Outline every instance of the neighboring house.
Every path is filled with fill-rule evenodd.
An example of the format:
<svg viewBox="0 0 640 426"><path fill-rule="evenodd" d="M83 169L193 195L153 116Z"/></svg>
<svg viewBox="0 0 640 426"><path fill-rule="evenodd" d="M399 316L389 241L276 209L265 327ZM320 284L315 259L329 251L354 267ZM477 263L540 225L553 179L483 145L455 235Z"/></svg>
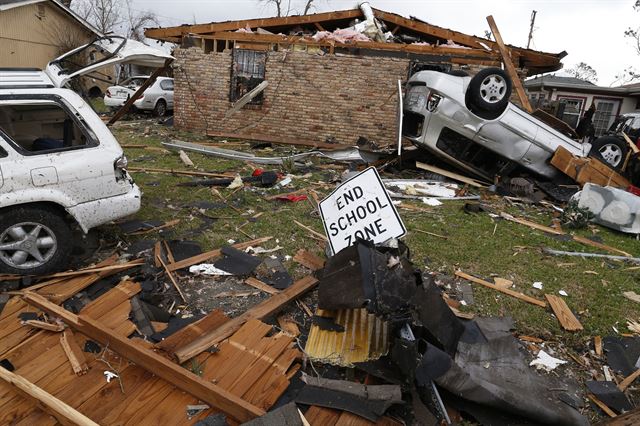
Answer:
<svg viewBox="0 0 640 426"><path fill-rule="evenodd" d="M640 84L634 84L616 87L608 87L598 86L590 82L573 77L567 77L551 75L545 75L526 80L524 84L533 107L544 108L554 104L556 116L575 128L580 118L591 105L595 103L596 112L593 118L596 137L602 135L610 126L618 115L640 109Z"/></svg>
<svg viewBox="0 0 640 426"><path fill-rule="evenodd" d="M0 67L6 68L10 67L33 68L43 69L49 61L74 48L87 43L101 35L99 31L72 11L62 2L55 0L0 0ZM96 81L91 82L84 81L87 90L104 85Z"/></svg>
<svg viewBox="0 0 640 426"><path fill-rule="evenodd" d="M180 44L174 51L175 105L175 125L182 129L204 132L211 136L318 143L332 141L352 145L362 136L380 146L394 145L397 141L398 81L405 82L412 73L424 69L445 71L462 70L472 74L487 66L501 66L501 58L495 42L432 25L425 22L374 9L372 14L385 27L381 31L396 38L393 42L383 42L352 32L334 33L338 28L345 29L365 20L363 10L354 9L307 15L223 22L145 30L148 38ZM560 60L566 53L552 54L508 46L523 77L561 69ZM263 81L268 81L267 89L240 110L228 115L233 103Z"/></svg>

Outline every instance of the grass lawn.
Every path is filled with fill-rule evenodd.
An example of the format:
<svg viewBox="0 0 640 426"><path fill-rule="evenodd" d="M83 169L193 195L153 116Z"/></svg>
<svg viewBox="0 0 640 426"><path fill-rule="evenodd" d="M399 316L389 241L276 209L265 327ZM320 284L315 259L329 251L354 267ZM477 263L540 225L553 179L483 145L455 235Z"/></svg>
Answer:
<svg viewBox="0 0 640 426"><path fill-rule="evenodd" d="M592 336L616 334L614 327L621 333L628 333L626 319L640 319L640 305L623 297L623 291L639 291L640 270L630 270L627 264L607 260L546 256L541 251L542 246L567 251L599 252L594 248L560 239L522 225L493 218L486 213L468 214L463 211L463 202L445 202L444 206L430 207L411 200L408 204L418 207L424 211L399 210L409 231L405 240L412 252L412 259L418 268L452 276L456 269L490 280L494 276L513 280L515 290L543 300L545 293L556 294L563 289L568 295L565 300L584 326L584 331L574 333L564 332L550 311L472 283L476 303L464 309L477 315L508 315L514 317L517 333L539 337L575 355L587 354ZM314 158L311 163L294 172L293 183L283 188L265 189L248 186L237 192L221 187L217 189L230 205L204 211L188 205L197 202L221 203L221 198L206 187L187 188L175 185L193 179L165 174L131 172L144 192L143 206L136 218L168 221L177 218L182 220L173 230L174 235L198 241L206 249L221 247L229 240L244 241L252 237L273 236L286 254L293 256L301 247L322 255L325 246L312 238L309 233L294 223L294 219L323 234L321 221L310 202L287 203L265 200L265 196L308 188L315 190L322 199L336 186L332 182L346 167ZM148 149L124 148L131 166L186 170L176 153L162 150L160 142L175 139L193 142L217 142L199 135L183 133L148 121L139 123L123 122L114 126L114 133L122 145L144 145ZM585 229L570 232L583 236L598 237L603 243L640 257L640 244L635 237L595 225ZM250 175L254 168L251 164L188 153L198 171ZM551 224L551 211L540 207L508 204L500 197L485 194L485 201L498 211L505 211L544 225ZM240 141L228 141L229 149L248 150L249 145ZM389 178L420 177L419 171L405 171L404 176L388 175ZM282 155L295 151L293 147L279 147L276 151ZM202 213L218 219L205 227ZM295 262L287 262L286 267L299 276ZM422 230L446 236L447 240L415 231ZM532 288L533 282L543 282L543 291ZM271 156L274 152L261 150L256 155ZM253 222L250 217L261 212L265 213ZM274 241L266 244L266 249L277 245Z"/></svg>

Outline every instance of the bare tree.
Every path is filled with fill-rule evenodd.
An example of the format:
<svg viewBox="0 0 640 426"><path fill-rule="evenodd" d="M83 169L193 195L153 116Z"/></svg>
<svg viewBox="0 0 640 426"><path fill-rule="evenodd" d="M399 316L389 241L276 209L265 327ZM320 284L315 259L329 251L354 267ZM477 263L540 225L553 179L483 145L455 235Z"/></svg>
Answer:
<svg viewBox="0 0 640 426"><path fill-rule="evenodd" d="M74 11L93 25L103 34L116 33L139 41L144 40L144 29L146 26L159 25L156 14L150 11L138 11L134 9L131 0L76 0L72 3Z"/></svg>
<svg viewBox="0 0 640 426"><path fill-rule="evenodd" d="M596 70L585 62L580 62L573 67L566 70L567 73L574 77L578 78L582 80L591 82L592 83L596 83L598 79Z"/></svg>
<svg viewBox="0 0 640 426"><path fill-rule="evenodd" d="M637 53L640 55L640 27L634 29L630 27L624 32L624 35L632 40L632 44ZM640 11L640 0L636 0L636 1L633 7L634 11Z"/></svg>
<svg viewBox="0 0 640 426"><path fill-rule="evenodd" d="M640 79L640 72L634 66L629 66L615 76L615 80L611 83L611 87L615 84L623 85L634 81ZM624 31L624 36L630 39L633 47L637 54L640 55L640 27L634 29L630 27ZM633 9L638 12L640 11L640 0L636 0Z"/></svg>
<svg viewBox="0 0 640 426"><path fill-rule="evenodd" d="M277 15L278 17L287 16L293 11L291 3L291 0L258 0L259 3L264 4L270 6L275 6ZM316 0L305 0L303 9L302 10L302 14L307 15L315 6ZM296 9L299 14L301 9Z"/></svg>

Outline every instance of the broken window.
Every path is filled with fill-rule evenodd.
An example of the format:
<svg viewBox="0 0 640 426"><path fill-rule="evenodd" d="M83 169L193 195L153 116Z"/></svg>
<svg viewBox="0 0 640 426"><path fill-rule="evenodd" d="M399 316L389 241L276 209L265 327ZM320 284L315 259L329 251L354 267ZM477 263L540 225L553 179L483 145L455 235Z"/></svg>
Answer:
<svg viewBox="0 0 640 426"><path fill-rule="evenodd" d="M54 100L24 100L0 101L0 131L17 150L24 154L29 155L83 148L97 145L93 136L89 137L89 131L78 122L62 105Z"/></svg>
<svg viewBox="0 0 640 426"><path fill-rule="evenodd" d="M265 80L265 72L267 53L263 51L259 51L239 49L233 49L233 55L230 101L235 102ZM264 91L250 101L248 105L262 105L264 98Z"/></svg>
<svg viewBox="0 0 640 426"><path fill-rule="evenodd" d="M560 99L560 103L564 105L564 108L560 117L559 118L570 126L575 129L577 127L583 107L583 99L565 98Z"/></svg>

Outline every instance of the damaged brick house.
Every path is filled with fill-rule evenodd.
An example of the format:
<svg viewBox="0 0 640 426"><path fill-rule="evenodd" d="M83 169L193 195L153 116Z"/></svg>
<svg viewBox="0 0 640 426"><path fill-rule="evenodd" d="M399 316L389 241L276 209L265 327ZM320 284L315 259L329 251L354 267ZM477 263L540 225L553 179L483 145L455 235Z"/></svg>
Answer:
<svg viewBox="0 0 640 426"><path fill-rule="evenodd" d="M175 125L181 129L204 132L209 136L232 137L270 141L288 141L315 145L330 141L352 145L362 136L382 147L395 144L397 128L398 80L405 82L412 73L425 69L446 71L463 70L471 75L485 67L502 65L496 42L431 25L415 18L408 19L393 13L364 8L307 15L245 20L149 29L145 33L148 38L176 43L174 71L175 81ZM567 53L551 54L509 46L512 59L522 77L561 69L560 59ZM235 102L264 81L267 87L242 108L230 114ZM368 22L376 24L373 33L363 25Z"/></svg>

